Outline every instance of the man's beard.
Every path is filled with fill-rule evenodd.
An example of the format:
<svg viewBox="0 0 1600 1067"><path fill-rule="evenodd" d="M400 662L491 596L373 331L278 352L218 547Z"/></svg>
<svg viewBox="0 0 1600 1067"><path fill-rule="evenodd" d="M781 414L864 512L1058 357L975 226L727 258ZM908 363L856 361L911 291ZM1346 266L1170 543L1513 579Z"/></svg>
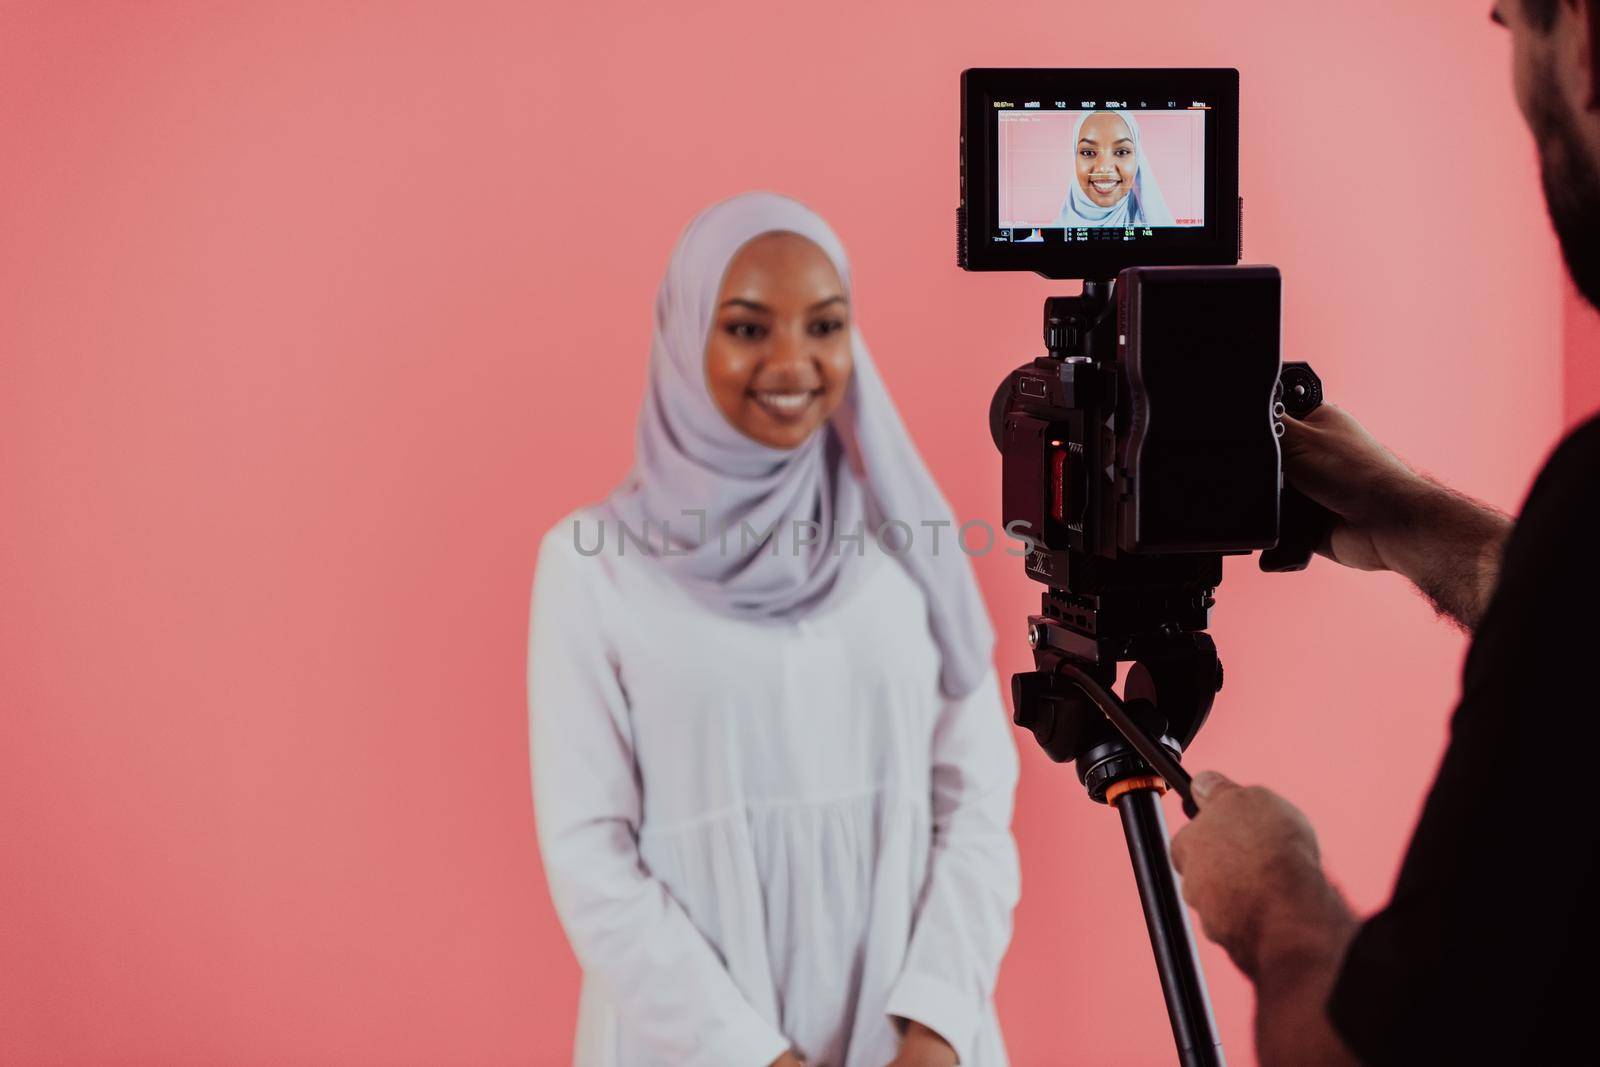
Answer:
<svg viewBox="0 0 1600 1067"><path fill-rule="evenodd" d="M1541 181L1546 202L1570 276L1576 288L1590 304L1600 310L1600 174L1576 129L1576 119L1550 73L1543 74L1534 88L1532 105L1534 133L1540 145Z"/></svg>

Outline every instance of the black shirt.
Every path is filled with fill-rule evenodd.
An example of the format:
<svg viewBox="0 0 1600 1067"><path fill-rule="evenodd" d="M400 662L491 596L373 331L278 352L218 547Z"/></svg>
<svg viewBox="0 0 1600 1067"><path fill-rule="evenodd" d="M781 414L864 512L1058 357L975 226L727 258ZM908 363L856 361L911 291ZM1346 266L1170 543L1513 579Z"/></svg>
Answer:
<svg viewBox="0 0 1600 1067"><path fill-rule="evenodd" d="M1328 1005L1329 1017L1347 1045L1368 1065L1600 1063L1600 987L1596 913L1600 906L1596 861L1600 848L1600 818L1595 810L1600 760L1600 472L1599 416L1570 434L1540 471L1507 544L1499 582L1476 632L1463 669L1462 697L1452 719L1450 740L1388 905L1364 924L1351 944Z"/></svg>

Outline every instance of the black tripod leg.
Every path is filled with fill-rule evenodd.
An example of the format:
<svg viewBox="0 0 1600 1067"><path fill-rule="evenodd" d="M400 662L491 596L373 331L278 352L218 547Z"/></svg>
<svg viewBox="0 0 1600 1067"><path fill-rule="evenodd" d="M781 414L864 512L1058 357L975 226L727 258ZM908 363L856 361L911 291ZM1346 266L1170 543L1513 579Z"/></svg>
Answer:
<svg viewBox="0 0 1600 1067"><path fill-rule="evenodd" d="M1159 974L1182 1067L1223 1067L1225 1062L1183 902L1168 858L1166 828L1155 790L1137 787L1117 795L1114 803L1120 813Z"/></svg>

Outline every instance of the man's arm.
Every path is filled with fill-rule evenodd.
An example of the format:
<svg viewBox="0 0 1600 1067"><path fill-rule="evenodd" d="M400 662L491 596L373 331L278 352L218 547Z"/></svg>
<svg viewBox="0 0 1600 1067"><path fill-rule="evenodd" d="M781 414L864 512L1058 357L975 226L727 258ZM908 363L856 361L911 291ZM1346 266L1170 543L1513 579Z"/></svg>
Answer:
<svg viewBox="0 0 1600 1067"><path fill-rule="evenodd" d="M1183 895L1199 915L1205 935L1223 947L1257 991L1256 1044L1261 1067L1358 1067L1358 1062L1336 1035L1325 1008L1345 951L1358 925L1345 903L1324 875L1314 833L1302 813L1280 797L1261 787L1243 788L1210 771L1194 778L1194 796L1201 813L1172 839L1171 859L1182 876Z"/></svg>
<svg viewBox="0 0 1600 1067"><path fill-rule="evenodd" d="M1413 470L1369 434L1352 416L1334 405L1324 404L1303 420L1285 419L1284 462L1290 483L1335 514L1338 520L1322 554L1344 565L1363 570L1389 570L1405 576L1430 600L1436 611L1469 632L1475 629L1498 579L1501 554L1512 524L1510 518Z"/></svg>
<svg viewBox="0 0 1600 1067"><path fill-rule="evenodd" d="M1358 1067L1358 1061L1338 1037L1325 1010L1347 947L1358 926L1345 904L1318 869L1302 900L1303 916L1295 925L1269 929L1262 934L1257 971L1251 976L1258 996L1255 1029L1257 1057L1261 1067Z"/></svg>

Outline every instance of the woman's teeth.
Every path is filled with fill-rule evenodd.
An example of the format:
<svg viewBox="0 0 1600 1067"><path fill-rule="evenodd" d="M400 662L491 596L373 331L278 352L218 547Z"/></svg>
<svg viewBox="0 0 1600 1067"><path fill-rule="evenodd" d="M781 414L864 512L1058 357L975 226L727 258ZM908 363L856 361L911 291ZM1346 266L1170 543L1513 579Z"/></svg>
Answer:
<svg viewBox="0 0 1600 1067"><path fill-rule="evenodd" d="M755 399L764 407L776 414L784 416L794 416L805 410L817 395L817 391L787 392L754 391Z"/></svg>
<svg viewBox="0 0 1600 1067"><path fill-rule="evenodd" d="M1112 192L1120 185L1120 180L1094 180L1090 183L1096 191L1105 194Z"/></svg>

